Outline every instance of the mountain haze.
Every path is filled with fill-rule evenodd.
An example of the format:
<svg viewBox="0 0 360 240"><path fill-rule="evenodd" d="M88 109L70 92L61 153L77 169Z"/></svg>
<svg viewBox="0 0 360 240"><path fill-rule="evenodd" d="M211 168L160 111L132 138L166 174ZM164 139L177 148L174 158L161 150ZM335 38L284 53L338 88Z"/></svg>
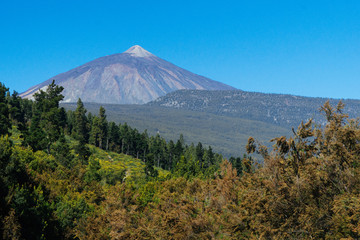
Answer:
<svg viewBox="0 0 360 240"><path fill-rule="evenodd" d="M156 56L139 46L135 45L123 53L115 54L99 58L64 73L59 74L51 78L44 82L32 87L20 95L22 98L32 98L33 94L40 89L43 89L55 79L55 83L64 87L63 95L65 96L64 102L75 102L80 98L85 102L128 104L139 104L146 103L166 94L177 90L184 89L211 90L231 90L235 88L190 72L160 58Z"/></svg>

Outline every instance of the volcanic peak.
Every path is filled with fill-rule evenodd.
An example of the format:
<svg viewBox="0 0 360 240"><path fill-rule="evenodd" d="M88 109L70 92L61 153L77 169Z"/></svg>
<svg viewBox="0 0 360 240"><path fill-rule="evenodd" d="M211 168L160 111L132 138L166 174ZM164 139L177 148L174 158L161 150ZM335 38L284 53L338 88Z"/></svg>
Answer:
<svg viewBox="0 0 360 240"><path fill-rule="evenodd" d="M154 56L153 54L144 49L140 46L139 45L135 45L133 46L123 53L127 53L134 57L149 57Z"/></svg>

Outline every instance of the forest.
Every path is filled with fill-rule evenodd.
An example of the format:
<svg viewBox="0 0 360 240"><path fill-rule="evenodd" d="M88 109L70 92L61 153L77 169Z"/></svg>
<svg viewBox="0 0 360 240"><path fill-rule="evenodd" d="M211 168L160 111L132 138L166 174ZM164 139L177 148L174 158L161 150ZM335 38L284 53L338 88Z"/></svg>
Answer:
<svg viewBox="0 0 360 240"><path fill-rule="evenodd" d="M105 108L100 107L97 115L88 113L80 98L74 111L66 110L58 105L63 98L63 87L56 85L53 81L45 91L41 90L34 95L34 100L21 99L16 92L10 93L8 88L0 82L0 234L3 239L360 239L360 129L359 120L350 118L343 112L344 104L340 101L335 107L326 102L320 109L326 120L326 125L318 125L311 119L300 124L291 137L275 136L272 140L273 148L269 149L253 138L249 137L246 156L225 158L201 143L186 145L181 134L176 141L167 141L159 134L150 136L146 130L141 132L125 123L119 124L107 120ZM257 163L253 154L262 157L264 163Z"/></svg>

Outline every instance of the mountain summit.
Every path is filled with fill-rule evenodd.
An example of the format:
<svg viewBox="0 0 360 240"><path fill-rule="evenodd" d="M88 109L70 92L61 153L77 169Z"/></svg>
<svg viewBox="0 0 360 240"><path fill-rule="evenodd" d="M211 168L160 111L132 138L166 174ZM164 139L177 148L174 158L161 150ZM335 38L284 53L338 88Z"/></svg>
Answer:
<svg viewBox="0 0 360 240"><path fill-rule="evenodd" d="M68 71L57 75L44 82L32 87L20 95L22 98L32 98L34 93L50 84L54 78L55 83L64 87L64 102L75 102L80 98L85 102L109 103L124 104L139 104L146 103L166 94L177 90L184 89L211 90L231 90L236 89L224 84L190 72L160 58L156 56L136 44L123 53L115 54L99 58Z"/></svg>
<svg viewBox="0 0 360 240"><path fill-rule="evenodd" d="M130 48L126 51L123 53L127 53L134 57L148 57L155 56L149 52L141 47L142 46L136 45Z"/></svg>

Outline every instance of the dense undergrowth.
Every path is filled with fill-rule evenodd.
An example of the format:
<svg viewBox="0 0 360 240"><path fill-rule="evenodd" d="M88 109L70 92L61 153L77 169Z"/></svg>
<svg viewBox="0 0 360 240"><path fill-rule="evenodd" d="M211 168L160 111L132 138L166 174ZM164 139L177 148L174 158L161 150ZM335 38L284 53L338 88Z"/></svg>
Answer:
<svg viewBox="0 0 360 240"><path fill-rule="evenodd" d="M360 237L360 128L357 120L348 120L341 103L334 109L327 103L321 108L328 122L325 127L316 126L312 122L302 123L290 138L280 137L274 139L274 149L270 151L250 137L247 149L249 154L256 152L262 155L265 164L256 167L250 157L223 159L209 148L198 145L184 146L180 137L178 143L164 141L160 136L147 137L146 133L140 133L130 127L106 122L105 112L101 109L98 116L86 116L80 100L76 111L66 113L57 105L61 98L61 88L51 84L48 90L37 95L34 102L19 99L15 93L10 97L5 87L1 84L0 89L0 197L1 233L3 239L342 239L356 239Z"/></svg>

